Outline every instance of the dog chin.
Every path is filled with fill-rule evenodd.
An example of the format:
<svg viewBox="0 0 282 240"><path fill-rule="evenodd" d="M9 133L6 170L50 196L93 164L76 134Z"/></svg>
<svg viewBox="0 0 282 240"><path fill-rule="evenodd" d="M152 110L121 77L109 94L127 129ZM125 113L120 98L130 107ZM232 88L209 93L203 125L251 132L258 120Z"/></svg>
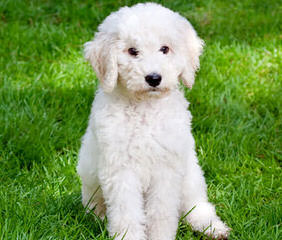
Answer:
<svg viewBox="0 0 282 240"><path fill-rule="evenodd" d="M162 91L154 89L150 90L149 90L144 93L148 96L157 97L158 97L162 95L164 93Z"/></svg>

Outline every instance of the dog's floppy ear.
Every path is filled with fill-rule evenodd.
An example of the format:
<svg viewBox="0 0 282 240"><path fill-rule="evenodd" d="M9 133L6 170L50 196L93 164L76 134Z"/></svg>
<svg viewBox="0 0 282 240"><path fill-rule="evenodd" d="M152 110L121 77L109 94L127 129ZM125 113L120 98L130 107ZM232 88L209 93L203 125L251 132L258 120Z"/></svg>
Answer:
<svg viewBox="0 0 282 240"><path fill-rule="evenodd" d="M97 76L101 83L102 87L105 92L111 92L114 88L117 82L118 75L116 50L114 46L115 40L111 34L102 32L97 32L95 35L94 40L84 44L84 53L85 59L89 61L97 75Z"/></svg>
<svg viewBox="0 0 282 240"><path fill-rule="evenodd" d="M182 80L184 85L190 88L192 88L194 81L196 71L199 69L200 63L199 58L202 52L204 44L204 41L198 37L196 32L190 23L186 20L183 23L183 44L184 64L183 71L180 77Z"/></svg>

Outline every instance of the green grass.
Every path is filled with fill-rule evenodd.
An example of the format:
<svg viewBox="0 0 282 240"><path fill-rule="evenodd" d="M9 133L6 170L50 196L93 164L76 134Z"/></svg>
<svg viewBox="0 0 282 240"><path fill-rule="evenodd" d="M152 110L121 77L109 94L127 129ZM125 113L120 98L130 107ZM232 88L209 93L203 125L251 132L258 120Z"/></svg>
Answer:
<svg viewBox="0 0 282 240"><path fill-rule="evenodd" d="M137 1L116 1L112 0L100 1L54 1L49 0L33 1L8 0L0 2L0 239L109 239L106 229L106 223L85 212L80 202L80 183L75 171L80 140L85 130L90 109L97 83L95 76L88 64L84 62L82 55L82 44L91 39L98 24L112 11L126 4L131 5ZM161 2L166 6L179 12L190 20L206 43L205 52L201 59L201 68L192 91L186 91L186 95L191 103L190 109L194 117L193 123L198 155L208 183L210 200L216 204L218 213L233 229L230 239L245 240L282 239L281 161L282 157L281 110L282 98L281 94L282 42L281 28L282 4L280 0L237 0L223 1L199 0L189 1L169 0ZM180 222L177 239L201 239L201 234L195 235L187 224Z"/></svg>

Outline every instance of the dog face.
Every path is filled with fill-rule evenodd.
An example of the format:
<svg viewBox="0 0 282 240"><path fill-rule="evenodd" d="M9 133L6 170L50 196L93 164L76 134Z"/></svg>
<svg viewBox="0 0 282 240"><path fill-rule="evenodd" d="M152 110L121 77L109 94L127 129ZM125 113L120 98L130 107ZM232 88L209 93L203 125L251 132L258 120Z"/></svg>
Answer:
<svg viewBox="0 0 282 240"><path fill-rule="evenodd" d="M95 35L94 40L85 44L85 58L90 61L98 77L105 92L111 92L118 83L128 93L136 95L144 94L154 96L158 96L177 87L180 78L185 85L191 88L194 81L194 75L199 66L199 57L202 51L203 41L197 35L195 31L189 22L178 14L157 4L152 3L138 4L130 8L126 7L122 8L118 11L109 15L99 27L98 31Z"/></svg>

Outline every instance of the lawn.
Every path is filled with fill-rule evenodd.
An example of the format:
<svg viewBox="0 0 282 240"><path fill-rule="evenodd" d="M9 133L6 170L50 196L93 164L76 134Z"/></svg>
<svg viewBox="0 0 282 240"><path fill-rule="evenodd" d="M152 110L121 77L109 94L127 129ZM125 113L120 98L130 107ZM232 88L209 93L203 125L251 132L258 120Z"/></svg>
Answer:
<svg viewBox="0 0 282 240"><path fill-rule="evenodd" d="M2 0L0 4L0 239L93 239L102 240L109 239L106 229L106 222L96 218L93 214L86 214L81 204L80 182L75 170L80 140L85 130L92 100L97 86L97 81L91 67L84 60L82 54L82 44L91 39L99 23L111 12L124 5L132 5L137 1L123 1L107 0L103 1ZM197 152L207 180L210 200L216 204L218 214L233 230L229 239L248 240L282 239L282 189L281 182L282 138L281 95L282 43L282 3L278 0L228 0L196 0L192 1L169 0L160 2L188 18L206 44L204 53L201 59L201 69L198 74L193 90L185 90L186 96L191 103L190 109L193 115L193 131L197 146ZM208 239L200 234L195 234L188 225L180 221L177 240Z"/></svg>

